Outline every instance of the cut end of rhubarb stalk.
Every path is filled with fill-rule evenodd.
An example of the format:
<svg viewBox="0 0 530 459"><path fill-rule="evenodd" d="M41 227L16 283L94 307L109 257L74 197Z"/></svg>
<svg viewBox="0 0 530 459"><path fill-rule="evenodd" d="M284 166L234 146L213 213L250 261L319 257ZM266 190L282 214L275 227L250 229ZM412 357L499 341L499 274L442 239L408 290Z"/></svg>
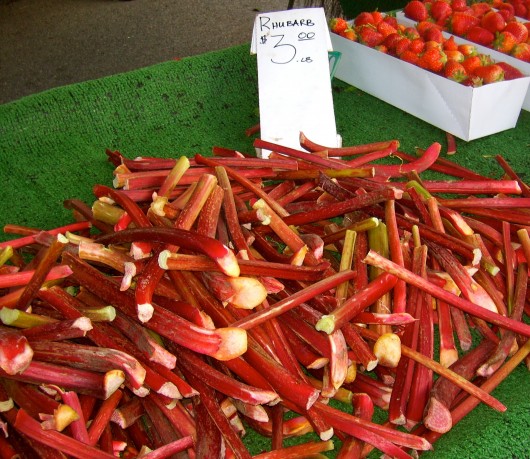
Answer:
<svg viewBox="0 0 530 459"><path fill-rule="evenodd" d="M373 351L379 362L383 366L391 368L396 368L401 357L401 341L398 335L394 333L385 333L379 337L374 345Z"/></svg>
<svg viewBox="0 0 530 459"><path fill-rule="evenodd" d="M316 324L315 327L318 331L322 331L328 334L330 334L334 332L335 328L335 319L333 315L323 315Z"/></svg>
<svg viewBox="0 0 530 459"><path fill-rule="evenodd" d="M218 265L225 274L231 277L238 277L240 274L240 268L235 255L231 250L226 247L226 254L220 257L215 258L215 260Z"/></svg>
<svg viewBox="0 0 530 459"><path fill-rule="evenodd" d="M106 399L119 389L121 385L125 382L125 375L123 371L115 369L116 370L111 370L105 373L104 382L104 398Z"/></svg>
<svg viewBox="0 0 530 459"><path fill-rule="evenodd" d="M452 419L451 414L447 407L435 398L431 397L427 405L424 418L424 425L429 429L435 432L442 433L442 434L448 432L452 426Z"/></svg>
<svg viewBox="0 0 530 459"><path fill-rule="evenodd" d="M217 328L215 331L220 338L218 350L210 355L220 361L230 360L234 358L238 357L246 352L248 343L247 340L247 334L245 330L241 328L231 327L226 327L224 328Z"/></svg>
<svg viewBox="0 0 530 459"><path fill-rule="evenodd" d="M138 318L142 323L146 323L147 322L152 318L154 311L154 307L149 303L145 303L141 304L137 304L137 312Z"/></svg>
<svg viewBox="0 0 530 459"><path fill-rule="evenodd" d="M235 278L230 278L230 283L233 287L235 291L234 295L229 300L235 307L245 309L253 309L264 301L267 296L267 290L259 280L255 278L245 277L239 277Z"/></svg>
<svg viewBox="0 0 530 459"><path fill-rule="evenodd" d="M169 268L167 260L170 258L171 252L168 250L164 250L162 251L161 251L158 257L158 263L161 269L168 270Z"/></svg>

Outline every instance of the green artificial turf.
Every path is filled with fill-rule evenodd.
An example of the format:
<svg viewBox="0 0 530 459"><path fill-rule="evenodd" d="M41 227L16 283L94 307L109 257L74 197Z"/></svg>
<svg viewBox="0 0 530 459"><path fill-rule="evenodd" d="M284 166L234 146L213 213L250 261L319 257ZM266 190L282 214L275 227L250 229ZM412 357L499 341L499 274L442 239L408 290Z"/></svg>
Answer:
<svg viewBox="0 0 530 459"><path fill-rule="evenodd" d="M105 148L118 150L128 157L143 156L176 157L180 155L209 154L215 145L253 153L252 140L244 131L258 122L258 95L255 57L249 54L249 45L244 45L212 53L159 64L127 73L51 90L0 106L0 225L14 223L47 229L71 222L71 214L62 207L63 199L78 198L90 204L93 200L92 186L97 183L112 185L112 168L106 159ZM423 456L429 458L491 459L530 458L530 375L522 365L494 394L509 408L501 415L482 405L434 446L436 451ZM333 90L337 127L345 145L392 139L401 140L401 150L413 154L416 147L425 148L433 142L441 142L445 149L445 133L438 129L339 81L333 81ZM530 168L530 112L523 111L516 128L467 143L458 140L458 151L452 160L497 179L504 174L494 158L501 154L522 177L527 179ZM259 452L265 443L250 431L246 440L253 453Z"/></svg>

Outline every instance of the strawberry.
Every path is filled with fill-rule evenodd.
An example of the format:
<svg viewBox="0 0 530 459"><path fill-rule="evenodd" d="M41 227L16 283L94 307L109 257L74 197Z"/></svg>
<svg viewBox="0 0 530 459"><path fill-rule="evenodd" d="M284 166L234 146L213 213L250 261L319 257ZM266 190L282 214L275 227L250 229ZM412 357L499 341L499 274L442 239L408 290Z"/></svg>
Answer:
<svg viewBox="0 0 530 459"><path fill-rule="evenodd" d="M444 50L448 60L453 60L459 62L463 62L465 58L465 57L460 51L456 50Z"/></svg>
<svg viewBox="0 0 530 459"><path fill-rule="evenodd" d="M515 21L507 23L502 32L509 32L515 36L518 43L524 43L528 41L529 35L529 31L527 27L523 23Z"/></svg>
<svg viewBox="0 0 530 459"><path fill-rule="evenodd" d="M425 41L425 44L424 49L427 50L433 48L439 49L439 50L443 51L443 49L442 44L438 42L433 40L428 40L430 41Z"/></svg>
<svg viewBox="0 0 530 459"><path fill-rule="evenodd" d="M519 43L517 44L512 48L511 55L516 58L521 60L521 61L530 63L530 43Z"/></svg>
<svg viewBox="0 0 530 459"><path fill-rule="evenodd" d="M385 22L397 29L398 27L398 22L396 17L394 16L389 15L385 15L384 19L383 17L383 22Z"/></svg>
<svg viewBox="0 0 530 459"><path fill-rule="evenodd" d="M472 26L476 26L480 23L480 19L477 17L465 12L455 12L453 14L448 22L448 26L451 32L456 35L463 36Z"/></svg>
<svg viewBox="0 0 530 459"><path fill-rule="evenodd" d="M444 25L446 21L453 12L451 7L446 1L442 0L435 0L432 4L430 10L430 16L434 19L436 23L440 25Z"/></svg>
<svg viewBox="0 0 530 459"><path fill-rule="evenodd" d="M373 20L373 24L376 25L377 25L383 20L384 16L384 14L379 11L376 10L371 12Z"/></svg>
<svg viewBox="0 0 530 459"><path fill-rule="evenodd" d="M514 8L514 15L523 18L529 18L528 13L528 6L523 3L520 2L513 4Z"/></svg>
<svg viewBox="0 0 530 459"><path fill-rule="evenodd" d="M494 34L495 33L503 30L506 25L506 22L504 18L499 12L493 10L489 10L484 16L482 16L480 24L482 28L483 28Z"/></svg>
<svg viewBox="0 0 530 459"><path fill-rule="evenodd" d="M464 67L460 62L449 60L445 65L443 74L447 78L460 83L466 79L467 79L468 75Z"/></svg>
<svg viewBox="0 0 530 459"><path fill-rule="evenodd" d="M439 43L441 43L444 41L444 37L442 31L437 27L431 27L424 32L423 39L426 41L435 41Z"/></svg>
<svg viewBox="0 0 530 459"><path fill-rule="evenodd" d="M424 21L422 21L417 23L415 28L416 33L423 37L427 30L433 27L439 28L439 26L428 20Z"/></svg>
<svg viewBox="0 0 530 459"><path fill-rule="evenodd" d="M394 33L389 35L384 39L383 43L387 48L389 53L390 53L394 54L396 49L396 45L402 38L402 36L398 33Z"/></svg>
<svg viewBox="0 0 530 459"><path fill-rule="evenodd" d="M354 41L357 41L357 34L353 28L349 27L345 30L340 35L347 39Z"/></svg>
<svg viewBox="0 0 530 459"><path fill-rule="evenodd" d="M332 20L331 18L329 25L330 29L333 33L340 34L346 30L349 26L346 20L342 18L333 18Z"/></svg>
<svg viewBox="0 0 530 459"><path fill-rule="evenodd" d="M422 1L418 0L412 0L407 3L403 9L403 13L404 13L406 17L417 22L423 21L428 18L428 13L427 9L425 5Z"/></svg>
<svg viewBox="0 0 530 459"><path fill-rule="evenodd" d="M483 27L479 26L474 26L469 29L465 36L469 40L480 45L487 46L491 46L495 38L495 34Z"/></svg>
<svg viewBox="0 0 530 459"><path fill-rule="evenodd" d="M418 66L427 70L437 73L441 72L447 60L446 56L442 49L435 47L433 47L426 50L420 57L418 62Z"/></svg>
<svg viewBox="0 0 530 459"><path fill-rule="evenodd" d="M385 37L386 37L391 34L397 32L397 28L396 28L387 22L383 21L380 21L377 25L377 30Z"/></svg>
<svg viewBox="0 0 530 459"><path fill-rule="evenodd" d="M410 27L405 27L402 32L402 35L412 40L412 39L419 38L421 35L417 28L412 26L408 26Z"/></svg>
<svg viewBox="0 0 530 459"><path fill-rule="evenodd" d="M485 2L475 2L477 3L472 3L470 7L472 11L475 16L480 18L481 17L487 12L491 10L491 7L489 3Z"/></svg>
<svg viewBox="0 0 530 459"><path fill-rule="evenodd" d="M388 48L384 45L385 44L375 45L374 49L383 53L388 54Z"/></svg>
<svg viewBox="0 0 530 459"><path fill-rule="evenodd" d="M488 84L504 80L504 70L499 65L495 64L489 64L491 65L481 66L476 68L473 73L473 76L480 78L484 84Z"/></svg>
<svg viewBox="0 0 530 459"><path fill-rule="evenodd" d="M385 37L372 26L368 24L358 28L358 41L363 44L372 48L382 43Z"/></svg>
<svg viewBox="0 0 530 459"><path fill-rule="evenodd" d="M409 45L407 49L419 55L419 54L423 52L425 47L425 41L421 38L416 38L412 40L411 40Z"/></svg>
<svg viewBox="0 0 530 459"><path fill-rule="evenodd" d="M505 62L498 62L497 65L501 67L504 71L504 79L507 80L512 80L518 78L524 77L525 76L520 70L513 66Z"/></svg>
<svg viewBox="0 0 530 459"><path fill-rule="evenodd" d="M468 75L472 75L475 69L478 67L482 66L482 64L481 60L479 56L475 55L476 56L472 56L468 57L461 63L465 69Z"/></svg>
<svg viewBox="0 0 530 459"><path fill-rule="evenodd" d="M503 16L506 21L507 22L512 21L514 18L515 14L515 10L514 6L510 3L509 2L505 2L500 4L497 6L499 13Z"/></svg>
<svg viewBox="0 0 530 459"><path fill-rule="evenodd" d="M500 52L506 53L510 53L512 49L517 43L517 39L512 33L503 31L504 32L497 33L493 43L493 48Z"/></svg>
<svg viewBox="0 0 530 459"><path fill-rule="evenodd" d="M354 25L358 27L365 25L374 25L374 20L373 15L369 12L362 12L357 16L355 17L354 21Z"/></svg>
<svg viewBox="0 0 530 459"><path fill-rule="evenodd" d="M399 56L400 59L415 65L418 65L419 59L419 54L416 53L408 49L405 49Z"/></svg>
<svg viewBox="0 0 530 459"><path fill-rule="evenodd" d="M478 52L476 46L472 44L463 43L458 45L458 50L466 57L474 56L478 54Z"/></svg>
<svg viewBox="0 0 530 459"><path fill-rule="evenodd" d="M468 9L467 1L465 0L452 0L450 5L453 12L458 11L460 12L465 11Z"/></svg>
<svg viewBox="0 0 530 459"><path fill-rule="evenodd" d="M411 41L410 39L406 37L402 37L396 44L395 50L395 54L399 57L410 45Z"/></svg>
<svg viewBox="0 0 530 459"><path fill-rule="evenodd" d="M452 34L449 38L444 40L443 43L443 48L445 51L450 50L458 50L458 44L457 44L453 35Z"/></svg>

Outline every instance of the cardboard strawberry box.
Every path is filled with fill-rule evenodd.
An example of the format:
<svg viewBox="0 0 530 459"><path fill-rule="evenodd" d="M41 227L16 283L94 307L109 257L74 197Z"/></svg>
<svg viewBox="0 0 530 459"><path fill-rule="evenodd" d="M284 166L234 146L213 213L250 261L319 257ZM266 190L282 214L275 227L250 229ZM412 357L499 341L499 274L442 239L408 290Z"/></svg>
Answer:
<svg viewBox="0 0 530 459"><path fill-rule="evenodd" d="M476 46L477 50L481 53L490 55L495 61L503 61L517 68L525 75L530 75L530 63L523 62L521 60L495 50L472 42L455 35L455 39L460 43L472 43ZM409 19L404 15L403 11L398 11L395 16L401 24L415 26L416 22ZM530 90L528 90L522 104L522 109L530 112ZM444 31L445 37L449 37L452 35ZM517 18L521 22L525 22L525 19Z"/></svg>
<svg viewBox="0 0 530 459"><path fill-rule="evenodd" d="M530 83L530 77L494 83L475 88L465 86L389 55L332 33L331 35L333 50L342 53L340 62L336 70L335 77L462 139L468 141L494 134L515 127Z"/></svg>

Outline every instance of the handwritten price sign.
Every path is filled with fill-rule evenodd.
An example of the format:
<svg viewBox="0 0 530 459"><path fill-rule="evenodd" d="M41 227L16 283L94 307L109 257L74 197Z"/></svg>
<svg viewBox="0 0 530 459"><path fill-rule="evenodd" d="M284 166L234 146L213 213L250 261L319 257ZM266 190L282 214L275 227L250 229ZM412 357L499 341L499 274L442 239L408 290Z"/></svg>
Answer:
<svg viewBox="0 0 530 459"><path fill-rule="evenodd" d="M307 8L261 14L256 16L252 39L251 52L257 54L261 134L262 139L300 149L298 138L301 131L319 143L330 146L338 146L340 139L336 131L331 88L328 53L331 49L331 42L323 8ZM262 152L262 156L267 156L269 152Z"/></svg>

